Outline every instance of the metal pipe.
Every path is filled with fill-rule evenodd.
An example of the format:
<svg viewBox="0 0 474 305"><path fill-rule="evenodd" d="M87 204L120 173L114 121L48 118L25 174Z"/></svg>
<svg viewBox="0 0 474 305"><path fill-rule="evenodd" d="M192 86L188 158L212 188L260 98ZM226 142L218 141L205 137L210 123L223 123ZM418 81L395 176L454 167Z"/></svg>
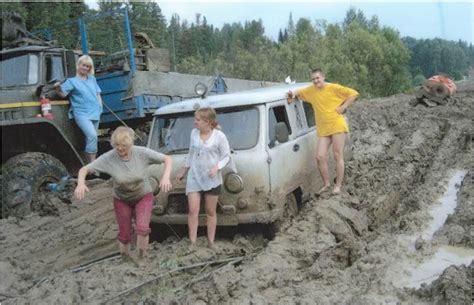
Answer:
<svg viewBox="0 0 474 305"><path fill-rule="evenodd" d="M128 14L128 5L124 10L124 22L125 30L127 37L127 41L129 53L130 60L131 76L134 76L136 71L136 65L135 61L134 52L132 41L131 32Z"/></svg>
<svg viewBox="0 0 474 305"><path fill-rule="evenodd" d="M84 54L88 54L89 52L87 38L86 26L84 20L82 16L80 19L79 17L79 26L81 38L81 43L82 53Z"/></svg>

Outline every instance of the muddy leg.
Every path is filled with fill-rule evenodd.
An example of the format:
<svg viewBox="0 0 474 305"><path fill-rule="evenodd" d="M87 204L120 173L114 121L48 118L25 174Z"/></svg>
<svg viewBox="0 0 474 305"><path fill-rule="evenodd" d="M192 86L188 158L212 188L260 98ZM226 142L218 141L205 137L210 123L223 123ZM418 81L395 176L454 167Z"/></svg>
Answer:
<svg viewBox="0 0 474 305"><path fill-rule="evenodd" d="M125 244L119 241L118 244L119 242L119 251L122 256L130 256L129 244Z"/></svg>
<svg viewBox="0 0 474 305"><path fill-rule="evenodd" d="M329 176L327 164L327 158L329 147L331 143L331 137L319 137L318 139L316 153L316 160L320 174L322 178L323 182L323 188L317 193L321 193L328 189L330 185L330 181Z"/></svg>
<svg viewBox="0 0 474 305"><path fill-rule="evenodd" d="M333 193L340 193L342 185L344 174L344 158L343 153L345 140L346 136L345 133L340 133L332 135L333 151L335 160L336 172L336 183L333 190Z"/></svg>
<svg viewBox="0 0 474 305"><path fill-rule="evenodd" d="M188 216L188 221L189 237L192 244L196 242L197 237L198 223L198 219L200 204L200 193L195 192L193 193L189 193L188 196L188 211L189 209Z"/></svg>
<svg viewBox="0 0 474 305"><path fill-rule="evenodd" d="M214 242L216 230L217 220L216 210L218 198L218 195L214 195L206 194L205 197L206 218L207 220L207 236L209 245L212 245Z"/></svg>
<svg viewBox="0 0 474 305"><path fill-rule="evenodd" d="M137 238L138 258L142 258L146 257L148 245L149 243L149 235L143 236L145 235L138 235Z"/></svg>
<svg viewBox="0 0 474 305"><path fill-rule="evenodd" d="M96 154L86 153L86 155L88 163L92 163L96 158Z"/></svg>

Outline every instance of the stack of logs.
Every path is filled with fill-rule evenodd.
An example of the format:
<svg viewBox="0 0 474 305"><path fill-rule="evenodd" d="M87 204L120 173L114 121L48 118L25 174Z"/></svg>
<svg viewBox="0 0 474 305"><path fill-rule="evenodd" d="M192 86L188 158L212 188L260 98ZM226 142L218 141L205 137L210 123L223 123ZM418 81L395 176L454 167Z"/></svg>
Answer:
<svg viewBox="0 0 474 305"><path fill-rule="evenodd" d="M426 106L433 107L437 105L444 105L448 103L454 101L454 96L457 88L455 83L448 77L444 75L437 75L432 77L425 81L420 89L416 93L416 98L412 103L413 107L414 106L420 103Z"/></svg>

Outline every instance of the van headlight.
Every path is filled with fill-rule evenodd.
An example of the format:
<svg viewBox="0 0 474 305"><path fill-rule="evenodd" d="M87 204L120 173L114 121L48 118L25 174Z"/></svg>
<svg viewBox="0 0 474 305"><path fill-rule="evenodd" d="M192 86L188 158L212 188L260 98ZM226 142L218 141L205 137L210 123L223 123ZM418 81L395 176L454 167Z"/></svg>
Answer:
<svg viewBox="0 0 474 305"><path fill-rule="evenodd" d="M224 185L227 191L235 194L241 192L243 189L243 179L236 173L230 173L226 176L225 180Z"/></svg>

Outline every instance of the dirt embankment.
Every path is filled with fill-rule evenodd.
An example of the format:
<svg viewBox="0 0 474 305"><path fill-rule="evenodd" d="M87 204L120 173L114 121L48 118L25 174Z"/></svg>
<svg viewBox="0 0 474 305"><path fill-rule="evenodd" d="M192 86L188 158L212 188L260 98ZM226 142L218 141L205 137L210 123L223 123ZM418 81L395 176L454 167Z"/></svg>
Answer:
<svg viewBox="0 0 474 305"><path fill-rule="evenodd" d="M399 95L387 98L357 101L349 112L354 158L346 163L346 181L342 195L317 197L307 193L302 210L298 216L285 224L284 229L271 240L256 227L245 228L246 232L235 232L219 239L217 253L205 248L203 236L198 241L201 247L194 253L188 253L184 232L177 231L164 241L152 243L146 266L124 261L114 256L90 265L83 264L115 252L116 227L110 200L110 186L106 183L99 183L93 187L85 202L74 202L65 209L56 210L60 217L32 215L20 221L9 218L0 221L0 302L7 304L64 304L135 303L148 304L361 304L470 304L471 266L448 267L433 283L416 288L405 288L395 285L391 273L398 262L406 260L421 262L432 255L438 245L456 245L473 249L472 238L473 209L472 200L472 144L474 108L473 86L467 86L457 96L456 104L430 108L409 106L411 95ZM428 211L445 191L453 170L467 170L456 210L430 241L423 241L418 249L410 253L402 241L404 236L418 236L430 219Z"/></svg>

